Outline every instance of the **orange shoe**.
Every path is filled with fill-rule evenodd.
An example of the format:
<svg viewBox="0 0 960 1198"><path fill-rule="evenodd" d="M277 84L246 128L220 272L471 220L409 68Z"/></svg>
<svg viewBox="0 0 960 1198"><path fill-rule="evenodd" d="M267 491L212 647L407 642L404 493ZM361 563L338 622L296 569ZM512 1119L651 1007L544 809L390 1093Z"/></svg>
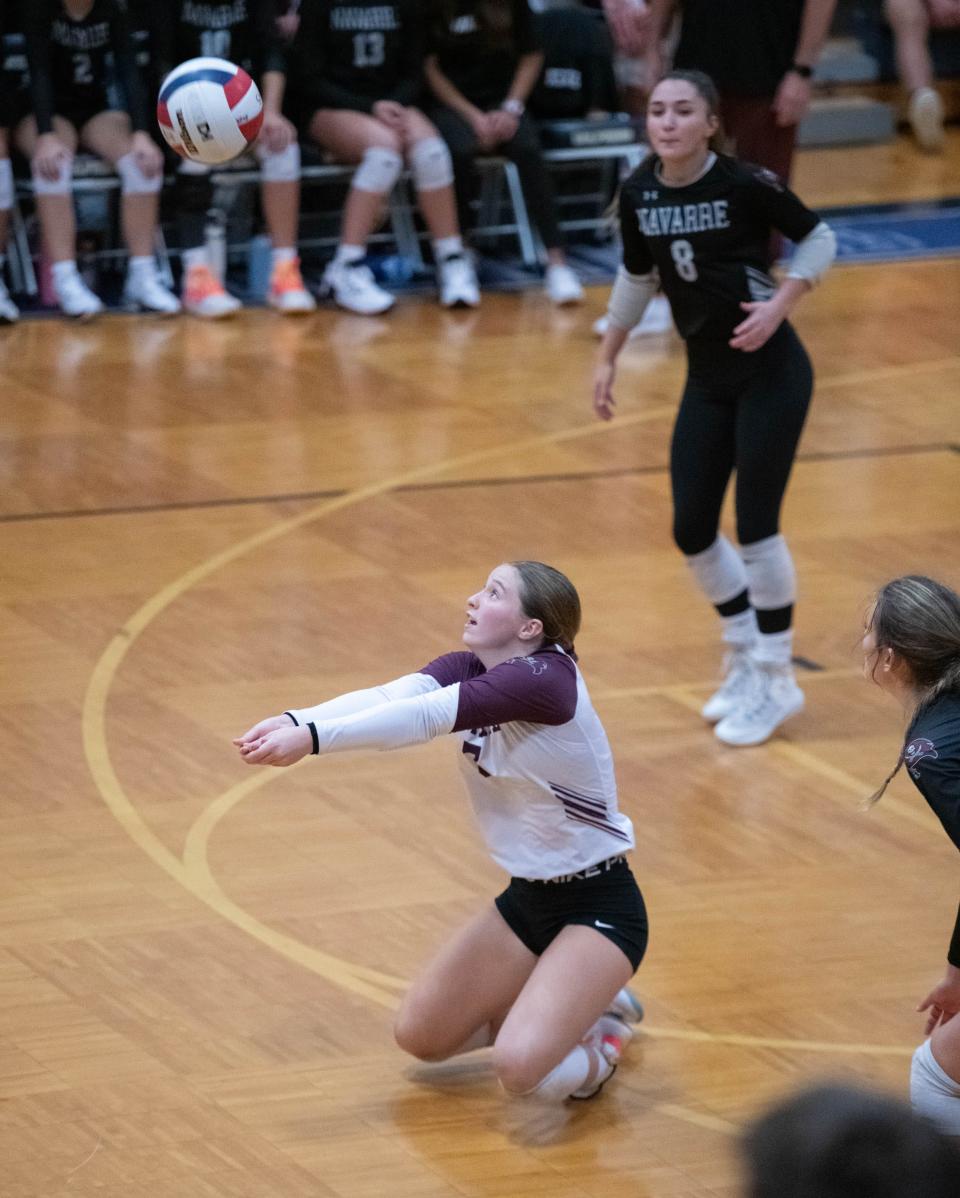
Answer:
<svg viewBox="0 0 960 1198"><path fill-rule="evenodd" d="M284 314L306 314L316 310L316 301L304 286L298 258L294 257L278 262L272 272L266 301L271 307Z"/></svg>
<svg viewBox="0 0 960 1198"><path fill-rule="evenodd" d="M220 319L231 315L242 307L240 300L227 292L211 269L205 264L200 263L191 266L187 271L182 291L182 301L184 310L193 315L208 319Z"/></svg>

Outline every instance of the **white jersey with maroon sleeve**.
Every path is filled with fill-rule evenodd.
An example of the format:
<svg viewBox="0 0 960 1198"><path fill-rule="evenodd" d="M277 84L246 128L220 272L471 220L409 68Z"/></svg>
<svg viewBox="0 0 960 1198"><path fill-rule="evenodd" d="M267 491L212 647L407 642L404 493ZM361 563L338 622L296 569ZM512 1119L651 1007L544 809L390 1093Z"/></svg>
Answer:
<svg viewBox="0 0 960 1198"><path fill-rule="evenodd" d="M461 652L444 655L418 671L442 688L458 687L458 704L453 729L461 741L460 763L477 819L493 859L514 876L541 880L579 871L635 846L631 821L618 810L613 761L607 737L573 658L555 646L527 656L514 658L487 671L474 653Z"/></svg>

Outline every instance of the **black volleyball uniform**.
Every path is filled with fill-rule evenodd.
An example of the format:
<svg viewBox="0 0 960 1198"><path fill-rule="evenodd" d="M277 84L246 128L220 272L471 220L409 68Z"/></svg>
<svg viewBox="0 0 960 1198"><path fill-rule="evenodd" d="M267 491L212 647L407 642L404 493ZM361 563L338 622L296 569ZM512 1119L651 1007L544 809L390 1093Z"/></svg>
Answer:
<svg viewBox="0 0 960 1198"><path fill-rule="evenodd" d="M777 534L781 504L812 391L812 370L804 348L786 320L759 351L748 353L729 346L734 328L748 318L740 303L770 299L777 287L766 269L766 248L774 228L798 242L812 232L820 220L771 172L720 154L700 178L683 187L666 186L659 178L659 157L651 156L624 183L619 200L625 269L640 276L656 269L688 353L688 377L673 436L671 463L675 515L674 536L683 553L691 556L708 548L716 537L724 493L734 467L737 472L737 526L739 542L746 544Z"/></svg>
<svg viewBox="0 0 960 1198"><path fill-rule="evenodd" d="M318 109L339 109L370 113L377 101L386 100L409 106L419 103L423 84L423 18L418 0L392 0L386 3L370 3L366 0L304 0L300 14L300 24L291 49L291 80L292 108L303 127Z"/></svg>
<svg viewBox="0 0 960 1198"><path fill-rule="evenodd" d="M29 79L24 38L13 0L0 0L0 128L11 129L29 110Z"/></svg>
<svg viewBox="0 0 960 1198"><path fill-rule="evenodd" d="M903 756L908 773L955 846L960 850L960 694L953 692L939 696L916 716L908 731ZM960 909L957 917L947 957L950 964L960 969Z"/></svg>
<svg viewBox="0 0 960 1198"><path fill-rule="evenodd" d="M565 120L582 119L590 110L617 111L619 105L613 68L613 47L604 23L588 10L576 8L547 9L534 19L537 36L544 53L544 68L529 98L530 112L540 120Z"/></svg>
<svg viewBox="0 0 960 1198"><path fill-rule="evenodd" d="M129 113L134 130L143 132L150 128L145 97L136 66L127 13L123 0L95 0L89 13L81 19L71 19L58 0L30 0L21 7L29 65L31 103L40 134L52 131L55 113L69 120L79 128L94 116L109 109L123 109Z"/></svg>
<svg viewBox="0 0 960 1198"><path fill-rule="evenodd" d="M275 27L275 6L272 0L148 0L146 10L149 22L152 55L162 77L180 63L195 57L219 57L240 66L255 78L268 71L285 72L285 56Z"/></svg>

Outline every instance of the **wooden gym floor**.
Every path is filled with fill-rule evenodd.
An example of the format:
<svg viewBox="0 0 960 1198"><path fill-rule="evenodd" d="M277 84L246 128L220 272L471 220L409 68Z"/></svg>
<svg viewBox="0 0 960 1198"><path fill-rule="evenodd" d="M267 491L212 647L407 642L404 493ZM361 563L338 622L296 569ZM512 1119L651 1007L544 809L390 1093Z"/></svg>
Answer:
<svg viewBox="0 0 960 1198"><path fill-rule="evenodd" d="M768 746L739 752L719 747L696 714L719 666L714 626L670 542L666 447L683 371L678 341L664 336L625 351L614 423L594 423L587 401L600 288L579 311L551 311L539 295L487 296L478 314L441 313L432 303L405 302L386 320L324 312L300 324L255 311L223 326L111 317L85 329L54 321L26 323L0 336L4 420L0 437L0 707L7 745L0 802L0 1150L4 1198L294 1198L299 1197L730 1198L738 1193L737 1128L771 1098L823 1074L871 1081L901 1094L922 1023L912 1009L940 973L957 898L957 855L903 777L869 815L859 805L896 759L900 713L860 676L857 641L872 589L897 573L919 569L960 584L959 272L957 259L837 269L803 306L797 323L817 366L818 388L784 518L801 577L797 651L817 668L802 672L809 708ZM306 762L291 771L246 771L229 739L264 714L397 675L458 644L464 599L499 560L536 555L569 571L585 599L581 662L615 749L623 804L638 828L635 864L652 916L651 948L636 981L648 1019L604 1097L550 1119L503 1102L482 1057L416 1070L391 1043L390 1014L419 961L502 884L473 831L451 744ZM814 205L960 194L960 137L943 159L918 158L909 146L801 155L796 187Z"/></svg>

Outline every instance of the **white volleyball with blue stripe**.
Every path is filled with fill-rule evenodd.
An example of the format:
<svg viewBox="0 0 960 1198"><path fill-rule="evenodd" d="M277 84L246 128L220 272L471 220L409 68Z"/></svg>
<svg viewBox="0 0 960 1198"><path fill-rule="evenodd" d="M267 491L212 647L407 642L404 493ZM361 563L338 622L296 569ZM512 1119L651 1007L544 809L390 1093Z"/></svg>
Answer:
<svg viewBox="0 0 960 1198"><path fill-rule="evenodd" d="M194 161L211 165L223 164L244 152L257 137L263 121L263 104L259 90L248 73L228 60L210 57L200 57L183 62L167 76L161 86L157 108L158 121L165 140L179 154Z"/></svg>

